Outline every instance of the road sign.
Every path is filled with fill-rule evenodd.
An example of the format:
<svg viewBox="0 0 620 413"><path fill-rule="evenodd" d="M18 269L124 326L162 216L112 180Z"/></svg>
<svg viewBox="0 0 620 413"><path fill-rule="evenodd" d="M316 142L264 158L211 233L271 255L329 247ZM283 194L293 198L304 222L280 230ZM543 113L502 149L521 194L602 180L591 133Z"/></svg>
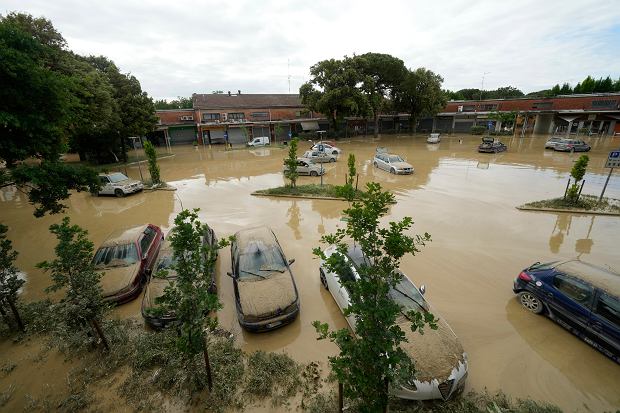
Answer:
<svg viewBox="0 0 620 413"><path fill-rule="evenodd" d="M493 128L493 123L492 121L488 121L487 125L489 130Z"/></svg>
<svg viewBox="0 0 620 413"><path fill-rule="evenodd" d="M605 165L605 168L620 168L620 151L611 151L609 154L607 161Z"/></svg>

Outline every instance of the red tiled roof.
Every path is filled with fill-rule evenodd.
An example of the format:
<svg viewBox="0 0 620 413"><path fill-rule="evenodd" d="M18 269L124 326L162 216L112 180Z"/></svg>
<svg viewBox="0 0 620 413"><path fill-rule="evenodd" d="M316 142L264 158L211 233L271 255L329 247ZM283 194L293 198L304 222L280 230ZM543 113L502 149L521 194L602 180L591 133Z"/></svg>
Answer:
<svg viewBox="0 0 620 413"><path fill-rule="evenodd" d="M192 94L193 108L204 109L220 109L237 108L241 109L248 108L264 108L287 107L303 107L300 98L298 94L234 94L230 95L226 94Z"/></svg>

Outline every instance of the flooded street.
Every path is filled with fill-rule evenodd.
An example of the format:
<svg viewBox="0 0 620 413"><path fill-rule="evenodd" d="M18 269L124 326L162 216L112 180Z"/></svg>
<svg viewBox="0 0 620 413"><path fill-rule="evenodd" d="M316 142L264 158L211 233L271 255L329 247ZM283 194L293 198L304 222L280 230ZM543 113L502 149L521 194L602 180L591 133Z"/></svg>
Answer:
<svg viewBox="0 0 620 413"><path fill-rule="evenodd" d="M433 240L417 256L404 258L401 269L418 285L426 284L426 296L437 313L449 322L468 353L470 366L467 389L502 391L514 397L528 397L553 403L568 411L600 411L620 409L620 367L545 317L534 316L519 305L512 291L512 281L522 269L534 262L576 258L620 270L620 217L519 211L515 207L526 202L562 196L573 163L580 155L544 150L545 138L502 138L509 151L498 154L479 154L476 150L480 137L444 137L439 145L426 144L424 137L385 136L376 141L371 138L337 142L343 153L336 164L326 164L325 182L342 185L346 176L346 158L351 151L356 156L360 187L372 180L395 193L398 203L392 207L386 221L413 216L415 233L430 233ZM219 314L221 326L234 332L243 350L285 351L298 361L326 360L337 348L327 341L317 341L312 321L321 320L338 329L347 325L331 295L320 285L317 260L312 257L311 248L318 246L320 237L343 225L341 214L347 203L339 201L253 197L250 192L285 184L281 171L287 151L278 147L224 152L222 147L172 147L175 156L160 160L161 177L178 191L145 192L123 198L95 197L85 193L74 194L68 202L71 221L87 229L91 240L98 246L112 230L149 222L168 232L175 216L183 208L200 208L200 215L221 238L252 226L269 225L274 231L288 259L295 258L292 268L301 300L301 315L293 324L270 333L254 334L241 331L236 319L232 282L225 274L230 270L230 249L222 250L218 264L218 294L225 307ZM62 220L59 214L35 220L25 195L11 188L0 189L0 221L10 227L8 235L19 254L17 265L26 275L23 300L42 299L50 278L34 267L38 262L52 258L55 241L47 227ZM590 138L592 149L584 193L599 195L609 170L602 168L610 150L620 147L620 138ZM413 165L415 172L412 176L395 176L371 166L375 147L384 145ZM114 310L120 317L141 319L139 298ZM605 195L620 199L620 174L614 173ZM137 165L128 167L130 177L141 177ZM298 184L319 182L320 178L300 177ZM300 141L299 155L310 145Z"/></svg>

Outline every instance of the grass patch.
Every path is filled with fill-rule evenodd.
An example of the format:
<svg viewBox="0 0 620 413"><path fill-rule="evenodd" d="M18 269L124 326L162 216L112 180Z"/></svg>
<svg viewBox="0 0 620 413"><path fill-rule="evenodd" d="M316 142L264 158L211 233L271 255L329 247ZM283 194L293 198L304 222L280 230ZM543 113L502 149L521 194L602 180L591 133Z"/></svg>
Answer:
<svg viewBox="0 0 620 413"><path fill-rule="evenodd" d="M601 212L620 213L620 200L611 198L604 198L600 204L598 202L598 197L593 195L581 195L579 201L575 202L571 202L563 198L559 198L537 201L524 204L523 207L544 208L560 209L569 210L583 210L595 212Z"/></svg>
<svg viewBox="0 0 620 413"><path fill-rule="evenodd" d="M263 351L257 351L248 356L248 361L247 376L245 382L245 393L252 398L262 399L271 397L273 406L279 405L291 397L295 395L301 386L301 366L286 354L276 353L267 353Z"/></svg>
<svg viewBox="0 0 620 413"><path fill-rule="evenodd" d="M318 184L308 184L306 185L297 185L296 187L286 186L278 187L255 191L255 193L267 195L278 195L282 196L286 195L293 196L307 196L320 197L346 199L338 190L338 186L329 184L325 184L322 186ZM361 198L364 192L357 189L355 197L357 199Z"/></svg>

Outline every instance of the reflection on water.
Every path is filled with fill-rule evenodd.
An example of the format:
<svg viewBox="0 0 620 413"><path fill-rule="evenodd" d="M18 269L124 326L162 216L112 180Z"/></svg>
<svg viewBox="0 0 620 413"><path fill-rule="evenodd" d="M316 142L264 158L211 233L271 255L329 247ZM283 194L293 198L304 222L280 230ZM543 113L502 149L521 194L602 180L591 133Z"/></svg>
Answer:
<svg viewBox="0 0 620 413"><path fill-rule="evenodd" d="M511 283L520 270L533 262L563 259L587 254L588 261L620 268L617 244L620 222L616 217L521 212L514 207L529 201L561 196L576 156L544 150L544 138L501 138L510 147L503 154L478 154L479 137L445 137L429 151L424 136L381 137L377 139L358 139L338 142L344 153L336 164L326 164L325 183L342 185L347 171L346 158L351 151L356 156L360 187L373 180L395 193L398 203L390 207L389 220L412 216L415 222L413 233L429 232L434 240L414 257L404 257L401 267L417 284L427 284L429 300L450 323L471 357L468 389L501 388L516 396L532 396L558 404L569 412L582 404L577 399L582 396L591 410L598 411L618 406L617 391L609 383L619 383L618 371L591 355L589 347L565 334L556 334L543 343L525 337L518 314L505 306L512 296ZM324 340L317 342L312 320L328 322L333 328L344 328L347 324L330 294L320 286L317 261L311 249L320 245L320 236L342 227L342 211L349 205L342 201L279 199L250 196L253 191L285 184L281 165L288 152L278 148L224 151L222 146L172 147L175 156L160 160L161 177L177 189L176 193L163 191L141 193L123 198L95 197L82 193L72 195L67 212L73 222L89 230L89 238L97 245L113 230L149 221L167 230L182 206L187 209L200 208L199 217L213 227L220 239L250 226L267 225L273 229L287 257L296 259L292 267L301 300L300 318L293 324L273 332L258 335L241 332L236 316L232 281L225 274L231 268L230 251L223 250L217 264L217 291L225 307L217 314L221 325L235 333L239 345L245 349L283 350L300 361L322 360L338 351L334 345ZM35 219L25 196L11 187L0 188L0 221L9 226L9 237L20 254L17 263L28 279L23 292L24 300L40 299L50 280L35 267L35 263L52 258L55 241L47 227L62 220L60 215ZM591 152L585 193L600 193L606 172L602 167L610 149L620 146L620 138L600 139ZM412 176L396 176L371 166L376 146L383 146L407 159L416 169ZM591 364L576 362L582 370L566 367L548 353L550 348L571 355L571 360L587 359ZM116 316L140 319L140 299L115 309ZM611 182L607 190L609 196L620 198L620 185ZM298 184L319 183L318 177L299 177ZM131 178L140 177L137 165L126 168ZM302 141L299 154L311 144ZM537 330L545 339L547 330Z"/></svg>

